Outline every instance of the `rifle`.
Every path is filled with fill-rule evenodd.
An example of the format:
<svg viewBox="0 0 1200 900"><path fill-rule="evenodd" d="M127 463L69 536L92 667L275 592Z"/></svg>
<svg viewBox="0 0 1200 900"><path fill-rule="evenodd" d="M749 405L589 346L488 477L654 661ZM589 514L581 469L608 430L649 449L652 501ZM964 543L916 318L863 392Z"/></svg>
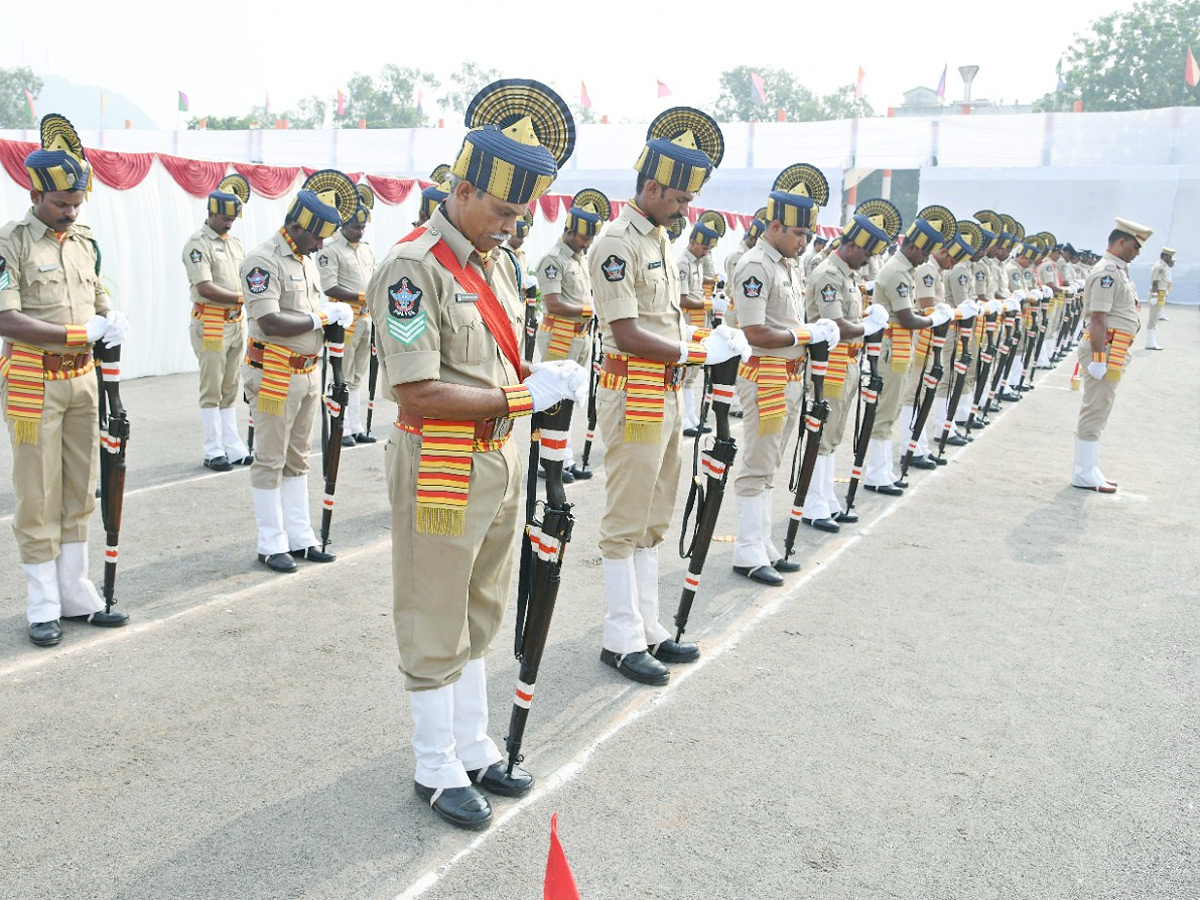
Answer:
<svg viewBox="0 0 1200 900"><path fill-rule="evenodd" d="M115 594L116 572L126 476L126 448L130 433L130 424L120 396L120 346L108 347L97 341L93 351L100 364L96 369L101 388L98 398L98 409L101 449L100 474L100 493L102 517L106 536L106 543L103 591L106 613L116 604Z"/></svg>
<svg viewBox="0 0 1200 900"><path fill-rule="evenodd" d="M329 536L334 504L334 496L340 465L340 456L345 423L345 412L349 394L343 375L342 365L344 352L345 330L341 325L331 324L325 326L325 338L329 363L333 374L333 381L328 394L324 399L324 406L328 413L328 438L324 467L325 489L320 530L321 550L324 551L330 542Z"/></svg>
<svg viewBox="0 0 1200 900"><path fill-rule="evenodd" d="M854 462L846 500L846 513L850 512L853 508L857 490L863 473L863 469L874 422L879 394L883 386L883 381L878 372L878 361L881 350L884 332L880 331L871 338L866 339L866 352L869 364L869 377L860 371L860 399L862 403L862 412L856 411L856 421Z"/></svg>
<svg viewBox="0 0 1200 900"><path fill-rule="evenodd" d="M906 477L935 398L937 388L944 374L944 370L941 364L940 354L945 342L945 337L950 323L944 323L933 329L932 346L926 359L921 378L914 401L915 414L912 426L911 436L905 453L901 461L901 481Z"/></svg>
<svg viewBox="0 0 1200 900"><path fill-rule="evenodd" d="M328 405L321 408L321 437L322 471L323 476L327 475L329 454L329 424ZM326 397L329 361L329 342L328 331L326 331L325 343L322 349L322 358L320 392L322 397ZM341 342L344 350L344 326L343 329L343 337Z"/></svg>
<svg viewBox="0 0 1200 900"><path fill-rule="evenodd" d="M938 440L938 458L944 457L947 441L955 425L954 418L963 393L967 374L971 361L969 350L971 335L971 329L964 334L960 330L958 338L961 343L961 351L953 363L954 374L952 381L948 402L946 419L943 425L942 432Z"/></svg>
<svg viewBox="0 0 1200 900"><path fill-rule="evenodd" d="M785 535L784 560L789 559L793 553L796 536L803 516L803 506L810 487L816 459L819 452L822 432L830 411L829 404L823 397L823 384L827 370L829 343L822 342L808 346L810 369L813 386L813 401L806 412L797 441L796 450L798 455L802 442L804 446L798 474L793 463L793 477L789 487L794 490L794 500Z"/></svg>
<svg viewBox="0 0 1200 900"><path fill-rule="evenodd" d="M531 442L531 473L536 473L538 445L544 441L546 446L540 463L544 466L546 495L540 523L536 519L536 479L530 486L527 498L527 525L522 547L522 566L524 570L527 547L530 568L520 574L515 633L515 652L520 668L506 743L509 775L524 758L520 751L540 665L560 585L562 561L573 530L572 505L567 502L562 479L563 460L573 407L573 401L565 400L550 410L538 414Z"/></svg>
<svg viewBox="0 0 1200 900"><path fill-rule="evenodd" d="M370 436L371 432L379 369L379 363L376 342L375 326L372 322L370 341L370 354L368 388L368 400L365 427L366 434Z"/></svg>
<svg viewBox="0 0 1200 900"><path fill-rule="evenodd" d="M982 419L983 414L980 407L997 350L996 334L999 328L998 322L987 321L985 316L986 326L986 343L981 349L971 410L967 420L965 430L968 437L977 418Z"/></svg>
<svg viewBox="0 0 1200 900"><path fill-rule="evenodd" d="M983 408L982 415L986 417L993 408L1000 409L999 403L996 399L996 395L999 385L1004 378L1007 366L1011 362L1012 348L1012 333L1015 327L1008 318L1006 313L1001 313L1001 319L997 324L997 333L998 353L995 359L992 373L988 388L988 395ZM1005 331L1000 334L1001 327Z"/></svg>
<svg viewBox="0 0 1200 900"><path fill-rule="evenodd" d="M247 451L247 456L253 456L253 450L255 433L254 416L254 406L250 401L250 397L244 393L244 399L247 403L248 407Z"/></svg>
<svg viewBox="0 0 1200 900"><path fill-rule="evenodd" d="M699 450L701 437L698 428L693 463L693 478L681 529L680 556L690 560L679 603L674 619L677 631L675 640L679 641L683 636L716 526L730 469L736 456L737 446L729 431L729 411L733 395L733 387L741 360L735 356L729 360L706 368L705 379L711 385L712 405L715 421L715 434L712 447L701 455ZM687 531L687 521L694 507L696 514L696 523L690 547L684 548L684 535ZM700 422L702 427L707 413L707 400L701 403ZM701 479L701 467L705 477Z"/></svg>
<svg viewBox="0 0 1200 900"><path fill-rule="evenodd" d="M597 406L596 401L597 391L603 359L602 339L599 332L598 323L594 314L588 327L592 333L591 356L591 368L589 376L589 389L587 407L587 428L584 446L582 451L580 467L582 471L587 471L597 423Z"/></svg>
<svg viewBox="0 0 1200 900"><path fill-rule="evenodd" d="M524 287L525 301L525 316L524 325L525 331L523 348L525 361L532 362L536 343L536 337L538 326L537 310L538 296L538 289L532 286ZM514 257L514 266L520 269Z"/></svg>

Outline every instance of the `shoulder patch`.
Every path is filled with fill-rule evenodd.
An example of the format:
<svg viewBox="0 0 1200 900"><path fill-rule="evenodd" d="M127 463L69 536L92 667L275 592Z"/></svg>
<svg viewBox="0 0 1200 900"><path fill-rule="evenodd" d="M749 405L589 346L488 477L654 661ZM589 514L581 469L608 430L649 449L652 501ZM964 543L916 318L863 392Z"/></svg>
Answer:
<svg viewBox="0 0 1200 900"><path fill-rule="evenodd" d="M909 285L905 282L900 282L895 289L898 296L903 299L907 297L909 292Z"/></svg>
<svg viewBox="0 0 1200 900"><path fill-rule="evenodd" d="M7 289L10 285L10 277L7 268L7 264L5 258L0 255L0 290Z"/></svg>
<svg viewBox="0 0 1200 900"><path fill-rule="evenodd" d="M975 274L976 281L983 282L986 280L986 274L982 271L977 271Z"/></svg>
<svg viewBox="0 0 1200 900"><path fill-rule="evenodd" d="M627 266L626 261L614 254L610 254L601 267L607 281L614 282L624 280Z"/></svg>
<svg viewBox="0 0 1200 900"><path fill-rule="evenodd" d="M317 257L317 262L319 267L326 267L329 262L329 258L327 254L323 253Z"/></svg>
<svg viewBox="0 0 1200 900"><path fill-rule="evenodd" d="M742 288L744 295L748 298L756 298L760 297L763 286L763 282L752 275L742 283Z"/></svg>
<svg viewBox="0 0 1200 900"><path fill-rule="evenodd" d="M193 263L198 263L203 259L203 255L199 249L194 249L190 252L189 257Z"/></svg>
<svg viewBox="0 0 1200 900"><path fill-rule="evenodd" d="M958 284L965 286L969 283L969 277L965 273L961 273L958 279Z"/></svg>
<svg viewBox="0 0 1200 900"><path fill-rule="evenodd" d="M426 331L426 311L421 308L422 290L414 285L407 276L402 276L399 280L388 288L389 304L389 313L387 324L389 334L402 344L410 345Z"/></svg>
<svg viewBox="0 0 1200 900"><path fill-rule="evenodd" d="M1100 288L1111 288L1114 284L1114 278L1109 275L1103 275L1099 280Z"/></svg>
<svg viewBox="0 0 1200 900"><path fill-rule="evenodd" d="M923 278L923 282L926 287L931 287L934 285L935 279L932 274L926 274Z"/></svg>
<svg viewBox="0 0 1200 900"><path fill-rule="evenodd" d="M549 279L557 279L559 272L558 268L553 262L548 262L543 268L543 276Z"/></svg>
<svg viewBox="0 0 1200 900"><path fill-rule="evenodd" d="M268 289L270 278L270 274L262 268L256 266L247 273L246 278L247 286L250 293L255 294L260 294Z"/></svg>
<svg viewBox="0 0 1200 900"><path fill-rule="evenodd" d="M828 284L820 291L823 302L831 303L837 300L838 294L836 287L832 284Z"/></svg>

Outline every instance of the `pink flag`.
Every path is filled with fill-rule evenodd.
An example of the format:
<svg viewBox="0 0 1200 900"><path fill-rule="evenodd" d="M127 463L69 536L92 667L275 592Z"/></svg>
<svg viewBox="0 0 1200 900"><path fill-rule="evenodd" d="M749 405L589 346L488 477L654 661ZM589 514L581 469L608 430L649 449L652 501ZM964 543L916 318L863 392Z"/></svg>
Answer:
<svg viewBox="0 0 1200 900"><path fill-rule="evenodd" d="M1189 45L1185 63L1185 82L1190 86L1195 87L1200 81L1200 69Z"/></svg>
<svg viewBox="0 0 1200 900"><path fill-rule="evenodd" d="M551 818L550 844L544 882L543 900L581 900L581 896L557 834L557 812Z"/></svg>
<svg viewBox="0 0 1200 900"><path fill-rule="evenodd" d="M861 99L863 95L863 84L865 73L861 65L858 68L857 78L855 90L855 99Z"/></svg>
<svg viewBox="0 0 1200 900"><path fill-rule="evenodd" d="M31 121L37 122L37 117L34 104L34 98L28 89L24 90L31 118Z"/></svg>
<svg viewBox="0 0 1200 900"><path fill-rule="evenodd" d="M345 95L339 88L337 91L337 115L342 117L345 113Z"/></svg>
<svg viewBox="0 0 1200 900"><path fill-rule="evenodd" d="M945 64L939 82L936 94L939 99L943 99L945 95L947 70L948 70L948 64Z"/></svg>
<svg viewBox="0 0 1200 900"><path fill-rule="evenodd" d="M581 81L581 103L584 108L592 108L592 102L586 88L586 83Z"/></svg>
<svg viewBox="0 0 1200 900"><path fill-rule="evenodd" d="M417 112L423 114L423 89L418 89L417 101L416 106Z"/></svg>
<svg viewBox="0 0 1200 900"><path fill-rule="evenodd" d="M751 72L750 77L752 84L753 90L757 96L760 105L766 105L765 84L763 78L755 72ZM754 95L750 98L754 100Z"/></svg>
<svg viewBox="0 0 1200 900"><path fill-rule="evenodd" d="M668 86L660 80L657 80L657 87L658 91L657 96L660 98L666 97L671 95L671 92Z"/></svg>

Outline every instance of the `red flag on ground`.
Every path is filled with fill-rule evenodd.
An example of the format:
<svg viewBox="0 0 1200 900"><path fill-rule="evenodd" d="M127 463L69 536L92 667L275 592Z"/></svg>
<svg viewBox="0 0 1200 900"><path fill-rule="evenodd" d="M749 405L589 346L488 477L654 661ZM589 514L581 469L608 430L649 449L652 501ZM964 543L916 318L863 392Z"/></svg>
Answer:
<svg viewBox="0 0 1200 900"><path fill-rule="evenodd" d="M557 812L551 817L550 842L544 884L543 900L581 900L581 896L557 834Z"/></svg>
<svg viewBox="0 0 1200 900"><path fill-rule="evenodd" d="M766 105L765 83L763 78L755 72L750 72L750 78L752 85L752 101L756 95L759 105Z"/></svg>
<svg viewBox="0 0 1200 900"><path fill-rule="evenodd" d="M1200 82L1200 69L1189 45L1187 52L1185 67L1185 80L1188 85L1194 87Z"/></svg>
<svg viewBox="0 0 1200 900"><path fill-rule="evenodd" d="M671 92L668 86L660 80L657 81L658 93L659 98L670 96Z"/></svg>
<svg viewBox="0 0 1200 900"><path fill-rule="evenodd" d="M865 76L865 72L860 64L858 71L855 92L855 99L861 99L863 95L863 81Z"/></svg>
<svg viewBox="0 0 1200 900"><path fill-rule="evenodd" d="M592 104L590 97L587 91L585 82L581 81L581 105L585 108L591 108Z"/></svg>

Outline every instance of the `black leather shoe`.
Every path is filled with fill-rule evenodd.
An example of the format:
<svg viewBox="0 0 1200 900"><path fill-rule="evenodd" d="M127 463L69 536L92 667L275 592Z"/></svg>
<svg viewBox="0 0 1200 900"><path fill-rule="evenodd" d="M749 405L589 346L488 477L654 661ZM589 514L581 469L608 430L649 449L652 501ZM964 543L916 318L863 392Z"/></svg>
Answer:
<svg viewBox="0 0 1200 900"><path fill-rule="evenodd" d="M230 460L231 466L249 466L253 464L253 456L249 454L236 460Z"/></svg>
<svg viewBox="0 0 1200 900"><path fill-rule="evenodd" d="M115 610L107 611L100 610L90 614L75 616L63 616L63 620L90 624L100 627L107 627L112 628L121 627L127 624L129 620L128 614L122 611Z"/></svg>
<svg viewBox="0 0 1200 900"><path fill-rule="evenodd" d="M473 830L477 830L487 827L493 817L490 804L475 787L471 786L440 789L428 788L414 781L414 788L418 797L427 802L436 814L449 823L458 827Z"/></svg>
<svg viewBox="0 0 1200 900"><path fill-rule="evenodd" d="M669 670L646 651L637 651L627 654L619 654L607 649L601 649L600 660L631 680L645 684L658 686L665 685L669 679Z"/></svg>
<svg viewBox="0 0 1200 900"><path fill-rule="evenodd" d="M519 797L525 795L532 788L534 780L531 774L519 766L514 766L513 772L509 775L507 763L503 761L497 761L486 768L468 771L467 774L473 783L493 794L508 797Z"/></svg>
<svg viewBox="0 0 1200 900"><path fill-rule="evenodd" d="M832 533L838 533L840 529L839 525L831 517L815 519L802 518L802 522L807 525L816 529Z"/></svg>
<svg viewBox="0 0 1200 900"><path fill-rule="evenodd" d="M889 496L903 496L903 489L893 485L883 485L879 486L871 485L862 485L865 489L872 492Z"/></svg>
<svg viewBox="0 0 1200 900"><path fill-rule="evenodd" d="M572 472L568 469L564 468L561 472L561 480L563 484L570 484L575 482L575 478Z"/></svg>
<svg viewBox="0 0 1200 900"><path fill-rule="evenodd" d="M270 555L262 554L258 554L258 561L274 571L283 572L291 572L295 571L297 567L295 561L289 553L275 553Z"/></svg>
<svg viewBox="0 0 1200 900"><path fill-rule="evenodd" d="M859 520L859 516L855 513L848 511L841 511L831 517L836 522L840 524L856 524Z"/></svg>
<svg viewBox="0 0 1200 900"><path fill-rule="evenodd" d="M1033 390L1035 386L1031 383L1027 383L1019 386L1017 390L1021 392L1027 392Z"/></svg>
<svg viewBox="0 0 1200 900"><path fill-rule="evenodd" d="M1004 391L997 394L997 399L1006 402L1015 402L1023 399L1020 395L1010 390L1008 391Z"/></svg>
<svg viewBox="0 0 1200 900"><path fill-rule="evenodd" d="M696 642L678 642L672 639L666 639L648 648L648 652L656 659L665 663L690 663L698 659L700 655L700 648Z"/></svg>
<svg viewBox="0 0 1200 900"><path fill-rule="evenodd" d="M959 447L964 446L969 443L968 439L965 437L956 433L947 436L946 443L949 446Z"/></svg>
<svg viewBox="0 0 1200 900"><path fill-rule="evenodd" d="M931 459L937 467L948 465L948 461L942 457L934 457L932 454L926 457L927 459Z"/></svg>
<svg viewBox="0 0 1200 900"><path fill-rule="evenodd" d="M684 429L682 433L684 437L694 438L698 436L701 432L696 428L692 427L689 427ZM708 429L706 427L705 431L706 433Z"/></svg>
<svg viewBox="0 0 1200 900"><path fill-rule="evenodd" d="M914 456L910 463L911 468L926 470L936 469L937 465L935 461L930 456Z"/></svg>
<svg viewBox="0 0 1200 900"><path fill-rule="evenodd" d="M57 621L39 623L29 623L28 628L28 634L32 643L38 646L52 646L58 644L64 635Z"/></svg>
<svg viewBox="0 0 1200 900"><path fill-rule="evenodd" d="M344 434L341 440L341 444L343 448L351 447L355 447L357 444L355 437L350 434Z"/></svg>
<svg viewBox="0 0 1200 900"><path fill-rule="evenodd" d="M785 557L780 558L772 563L772 568L781 573L791 573L801 570L801 564L795 561L789 560Z"/></svg>
<svg viewBox="0 0 1200 900"><path fill-rule="evenodd" d="M772 586L781 586L785 583L781 575L772 567L768 565L761 565L757 567L741 566L733 566L733 571L738 574L749 578L757 582Z"/></svg>
<svg viewBox="0 0 1200 900"><path fill-rule="evenodd" d="M336 560L336 554L331 552L323 551L314 545L304 549L289 551L291 556L297 559L307 559L308 561L320 563L328 563Z"/></svg>
<svg viewBox="0 0 1200 900"><path fill-rule="evenodd" d="M353 435L354 441L358 444L372 444L377 442L377 438L364 432L361 432Z"/></svg>
<svg viewBox="0 0 1200 900"><path fill-rule="evenodd" d="M566 472L570 472L570 473L576 481L588 480L593 477L593 471L581 468L577 465L572 465Z"/></svg>
<svg viewBox="0 0 1200 900"><path fill-rule="evenodd" d="M203 463L204 467L208 468L214 471L221 472L227 472L232 470L233 466L226 456L222 455L209 459L205 459Z"/></svg>
<svg viewBox="0 0 1200 900"><path fill-rule="evenodd" d="M909 486L908 482L901 479L897 479L894 483L894 486L901 489L905 489Z"/></svg>

